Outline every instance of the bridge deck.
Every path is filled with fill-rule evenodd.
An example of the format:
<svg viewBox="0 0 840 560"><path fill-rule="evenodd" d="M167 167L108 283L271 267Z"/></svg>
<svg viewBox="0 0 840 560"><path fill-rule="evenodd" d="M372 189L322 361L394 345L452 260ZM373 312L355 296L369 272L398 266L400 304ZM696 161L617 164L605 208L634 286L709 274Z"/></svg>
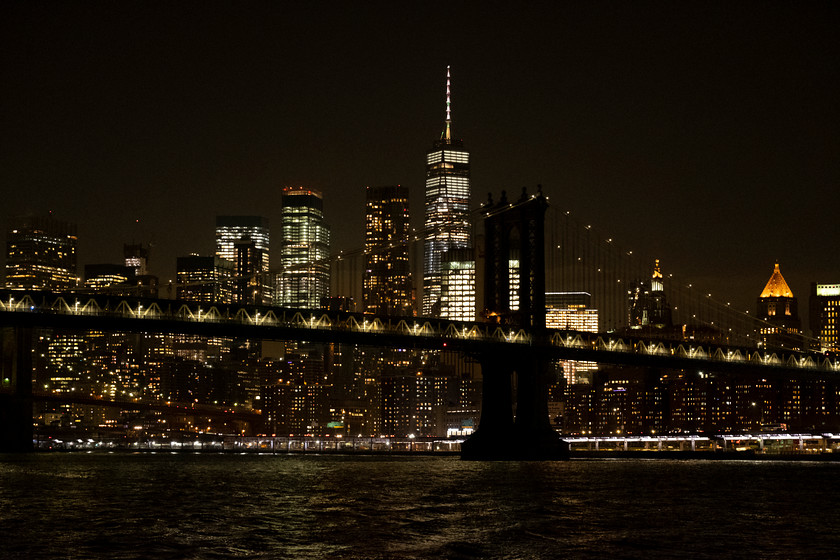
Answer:
<svg viewBox="0 0 840 560"><path fill-rule="evenodd" d="M759 351L753 348L724 345L695 344L687 341L637 338L611 334L558 330L539 335L487 322L462 322L420 317L379 317L354 313L258 306L212 305L185 301L32 291L0 290L0 326L111 331L176 333L269 340L301 340L403 348L444 349L476 354L491 351L536 352L550 358L678 369L712 369L716 371L735 371L840 373L840 360L815 353Z"/></svg>

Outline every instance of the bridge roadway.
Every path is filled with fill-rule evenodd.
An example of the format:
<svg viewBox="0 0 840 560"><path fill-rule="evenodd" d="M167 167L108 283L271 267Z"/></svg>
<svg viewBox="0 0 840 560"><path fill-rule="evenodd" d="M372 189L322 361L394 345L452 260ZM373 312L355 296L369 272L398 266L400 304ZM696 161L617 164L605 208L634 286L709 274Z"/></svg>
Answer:
<svg viewBox="0 0 840 560"><path fill-rule="evenodd" d="M813 353L760 351L743 347L694 344L679 340L658 340L573 331L548 331L542 336L488 322L462 322L420 317L379 317L357 313L296 309L262 306L210 304L173 300L37 291L0 290L0 327L59 328L116 332L172 333L265 340L299 340L356 344L366 346L458 351L477 356L488 351L537 354L545 358L672 369L711 370L718 372L735 372L817 374L840 373L840 360Z"/></svg>

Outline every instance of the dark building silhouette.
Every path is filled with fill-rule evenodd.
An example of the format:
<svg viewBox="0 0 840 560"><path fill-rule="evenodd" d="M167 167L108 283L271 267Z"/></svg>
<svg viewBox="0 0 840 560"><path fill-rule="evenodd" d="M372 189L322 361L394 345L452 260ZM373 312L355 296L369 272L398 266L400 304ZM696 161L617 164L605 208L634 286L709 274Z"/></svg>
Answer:
<svg viewBox="0 0 840 560"><path fill-rule="evenodd" d="M130 294L136 296L143 297L158 298L158 293L159 281L158 277L149 273L149 268L150 246L145 246L142 244L130 243L132 244L124 244L124 252L125 266L134 269L134 287Z"/></svg>
<svg viewBox="0 0 840 560"><path fill-rule="evenodd" d="M637 281L632 284L628 293L629 323L630 329L653 328L661 329L669 328L673 325L672 320L671 308L667 301L664 286L663 276L660 269L658 258L655 262L654 270L650 281Z"/></svg>

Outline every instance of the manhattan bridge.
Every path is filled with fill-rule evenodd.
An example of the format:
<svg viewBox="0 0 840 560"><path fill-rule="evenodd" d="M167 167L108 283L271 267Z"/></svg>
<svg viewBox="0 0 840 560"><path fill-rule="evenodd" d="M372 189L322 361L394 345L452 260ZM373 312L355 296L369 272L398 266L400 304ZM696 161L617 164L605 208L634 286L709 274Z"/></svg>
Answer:
<svg viewBox="0 0 840 560"><path fill-rule="evenodd" d="M475 211L476 295L483 313L474 321L454 321L437 318L380 316L344 311L297 309L255 305L211 304L98 293L0 290L0 325L3 329L2 377L3 449L16 450L32 447L32 401L59 398L33 389L32 333L44 329L70 329L101 332L162 333L257 340L298 341L459 353L480 364L482 381L481 414L478 430L461 446L466 458L553 458L564 456L563 442L549 422L547 386L550 366L559 361L689 371L733 372L763 380L769 376L829 378L840 373L840 360L811 350L814 343L800 336L796 345L774 347L761 338L773 325L740 311L670 274L665 278L655 269L671 316L669 328L631 328L627 303L635 282L651 278L652 262L622 248L619 242L572 218L569 214L550 207L541 192L529 195L524 190L519 198L508 201L504 194L496 204L490 201ZM591 298L590 306L598 311L598 331L546 328L546 292L584 292ZM333 256L331 260L361 258L362 249ZM132 408L137 402L114 402L113 406ZM164 408L172 403L145 403Z"/></svg>

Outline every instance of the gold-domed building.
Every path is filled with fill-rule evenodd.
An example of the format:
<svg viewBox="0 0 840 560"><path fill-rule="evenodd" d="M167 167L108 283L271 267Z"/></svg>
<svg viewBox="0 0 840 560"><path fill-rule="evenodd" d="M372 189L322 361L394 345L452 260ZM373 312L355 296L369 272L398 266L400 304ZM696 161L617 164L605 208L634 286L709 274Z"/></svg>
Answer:
<svg viewBox="0 0 840 560"><path fill-rule="evenodd" d="M801 330L801 323L798 313L798 305L797 301L781 273L779 264L776 263L772 275L757 300L757 317L765 322L760 329L761 341L764 347L771 348L801 349L802 345Z"/></svg>

